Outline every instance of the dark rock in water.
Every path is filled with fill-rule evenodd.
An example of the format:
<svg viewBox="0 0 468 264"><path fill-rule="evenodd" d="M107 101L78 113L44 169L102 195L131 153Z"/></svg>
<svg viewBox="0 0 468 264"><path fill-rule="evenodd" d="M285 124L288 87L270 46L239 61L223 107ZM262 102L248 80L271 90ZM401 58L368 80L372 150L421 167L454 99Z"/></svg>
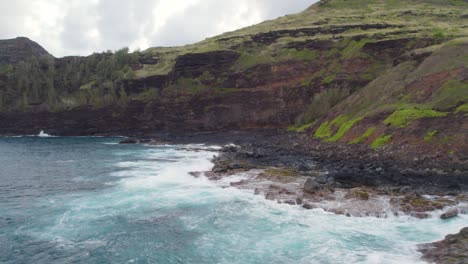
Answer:
<svg viewBox="0 0 468 264"><path fill-rule="evenodd" d="M120 144L135 144L139 143L139 141L135 139L128 138L128 139L121 140L119 143Z"/></svg>
<svg viewBox="0 0 468 264"><path fill-rule="evenodd" d="M296 204L300 205L303 204L303 200L299 197L297 197L296 200Z"/></svg>
<svg viewBox="0 0 468 264"><path fill-rule="evenodd" d="M296 205L296 202L293 200L286 200L282 203L292 205Z"/></svg>
<svg viewBox="0 0 468 264"><path fill-rule="evenodd" d="M213 169L211 170L216 173L220 173L227 172L227 170L226 166L219 165L215 165Z"/></svg>
<svg viewBox="0 0 468 264"><path fill-rule="evenodd" d="M194 176L192 177L199 178L202 174L202 172L189 172L189 175Z"/></svg>
<svg viewBox="0 0 468 264"><path fill-rule="evenodd" d="M446 219L454 218L454 217L458 216L459 210L455 208L456 209L452 209L442 214L441 214L440 218L445 220Z"/></svg>
<svg viewBox="0 0 468 264"><path fill-rule="evenodd" d="M468 263L468 227L461 230L460 233L453 235L449 235L443 240L438 242L427 244L421 245L418 250L423 253L423 258L426 260L437 263Z"/></svg>
<svg viewBox="0 0 468 264"><path fill-rule="evenodd" d="M429 218L429 214L428 214L424 212L412 212L411 211L410 216L420 219L424 219Z"/></svg>
<svg viewBox="0 0 468 264"><path fill-rule="evenodd" d="M308 209L314 209L317 207L311 204L305 203L302 205L303 208Z"/></svg>

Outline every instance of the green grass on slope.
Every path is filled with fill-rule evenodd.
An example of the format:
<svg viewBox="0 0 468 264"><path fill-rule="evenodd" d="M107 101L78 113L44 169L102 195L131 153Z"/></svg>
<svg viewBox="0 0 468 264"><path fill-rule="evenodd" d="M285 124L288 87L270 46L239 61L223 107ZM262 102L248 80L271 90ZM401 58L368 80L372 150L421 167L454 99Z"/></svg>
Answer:
<svg viewBox="0 0 468 264"><path fill-rule="evenodd" d="M382 136L378 138L371 144L371 148L376 149L383 147L385 145L391 140L392 136L393 135L382 135Z"/></svg>
<svg viewBox="0 0 468 264"><path fill-rule="evenodd" d="M424 138L424 141L427 142L431 142L438 132L437 130L431 130L433 131L429 131Z"/></svg>
<svg viewBox="0 0 468 264"><path fill-rule="evenodd" d="M468 112L468 103L464 104L458 107L455 112L457 114L463 112Z"/></svg>
<svg viewBox="0 0 468 264"><path fill-rule="evenodd" d="M335 142L341 139L354 125L363 119L364 118L360 117L358 118L352 119L345 122L341 125L335 135L327 139L328 142Z"/></svg>
<svg viewBox="0 0 468 264"><path fill-rule="evenodd" d="M358 118L350 119L348 116L340 115L330 122L325 121L316 131L314 137L318 139L326 139L327 142L335 142L339 140L357 123L363 119L362 117ZM336 133L332 136L332 130L334 126L338 129Z"/></svg>
<svg viewBox="0 0 468 264"><path fill-rule="evenodd" d="M452 79L447 81L439 87L432 87L429 94L420 88L415 88L409 89L414 83L419 81L432 74L447 71L454 71L467 65L462 58L468 55L468 40L464 41L460 40L458 42L452 41L435 49L433 54L420 64L411 61L403 62L384 73L360 90L352 95L332 109L333 112L337 112L351 117L374 116L386 112L393 112L398 110L411 109L421 109L421 111L413 110L404 111L396 114L394 117L407 116L410 120L412 116L429 116L436 115L440 116L444 114L424 110L432 110L440 112L450 112L460 105L468 101L468 87L466 83L457 79Z"/></svg>
<svg viewBox="0 0 468 264"><path fill-rule="evenodd" d="M436 109L443 110L449 110L461 104L459 103L464 103L468 102L468 83L463 82L458 80L450 80L443 84L441 89L436 92L432 97L430 104Z"/></svg>
<svg viewBox="0 0 468 264"><path fill-rule="evenodd" d="M376 129L376 127L370 127L365 133L359 137L349 142L349 144L358 144L363 142L373 134Z"/></svg>
<svg viewBox="0 0 468 264"><path fill-rule="evenodd" d="M447 113L439 112L434 110L428 109L402 109L396 111L387 118L384 122L387 126L389 124L395 127L403 128L407 126L416 120L422 118L439 117L443 117L447 115Z"/></svg>

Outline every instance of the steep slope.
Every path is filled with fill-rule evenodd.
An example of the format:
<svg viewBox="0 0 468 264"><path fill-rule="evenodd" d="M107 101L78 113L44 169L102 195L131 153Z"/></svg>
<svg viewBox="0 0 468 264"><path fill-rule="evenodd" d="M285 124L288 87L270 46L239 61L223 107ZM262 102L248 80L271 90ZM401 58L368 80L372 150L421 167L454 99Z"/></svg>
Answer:
<svg viewBox="0 0 468 264"><path fill-rule="evenodd" d="M390 143L394 146L400 146L411 145L420 147L430 151L439 151L444 155L452 155L456 152L466 157L468 153L468 38L462 38L447 42L443 44L412 51L396 59L393 67L374 80L362 89L353 94L331 109L326 115L311 126L314 138L329 142L340 142L352 144L366 144L375 149L381 148Z"/></svg>
<svg viewBox="0 0 468 264"><path fill-rule="evenodd" d="M412 138L447 141L458 149L466 149L466 138L463 134L466 124L465 110L466 57L463 37L468 36L468 5L467 1L417 0L359 0L355 1L329 0L319 2L303 12L283 17L182 47L166 48L151 48L143 52L131 53L124 49L114 53L94 54L88 57L69 57L58 59L39 57L23 63L3 63L0 72L0 133L36 133L40 130L46 130L56 134L143 133L165 130L184 130L197 131L260 128L288 128L300 131L308 129L313 137L326 141L350 142L370 145L379 139L374 148L386 141L397 143L396 138L413 143ZM432 115L445 117L425 120L446 120L439 127L419 120L394 124L385 121L394 111L398 120L409 111L410 116ZM447 99L455 90L461 93L455 97ZM425 88L424 80L433 86Z"/></svg>

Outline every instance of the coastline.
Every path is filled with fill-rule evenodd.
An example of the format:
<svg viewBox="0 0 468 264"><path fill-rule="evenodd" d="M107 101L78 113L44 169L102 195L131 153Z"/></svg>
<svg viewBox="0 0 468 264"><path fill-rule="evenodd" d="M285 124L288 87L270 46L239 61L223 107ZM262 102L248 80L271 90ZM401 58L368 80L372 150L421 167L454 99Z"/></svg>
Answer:
<svg viewBox="0 0 468 264"><path fill-rule="evenodd" d="M248 190L267 199L308 209L320 208L325 211L350 217L379 217L408 216L421 219L430 218L439 218L443 221L449 221L460 214L468 214L468 171L463 159L448 159L441 157L414 155L411 161L405 156L401 159L388 159L388 155L361 150L349 146L324 144L307 144L303 141L308 138L300 134L265 131L256 135L248 132L220 133L207 133L175 136L171 135L130 139L126 143L160 144L164 142L177 143L199 143L224 145L224 148L213 150L219 154L213 157L213 170L206 172L193 172L193 176L197 177L204 173L208 179L216 181L231 177L235 180L230 183L231 187ZM424 260L437 263L463 263L468 260L466 252L468 242L466 228L457 234L448 235L444 240L417 246ZM190 152L198 149L185 149Z"/></svg>

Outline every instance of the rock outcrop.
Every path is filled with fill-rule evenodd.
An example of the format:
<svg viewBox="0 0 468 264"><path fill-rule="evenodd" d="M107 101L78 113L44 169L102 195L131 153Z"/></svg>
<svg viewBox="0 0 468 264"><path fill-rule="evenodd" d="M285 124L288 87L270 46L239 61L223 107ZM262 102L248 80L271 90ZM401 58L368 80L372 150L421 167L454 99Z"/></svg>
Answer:
<svg viewBox="0 0 468 264"><path fill-rule="evenodd" d="M423 253L424 259L436 263L445 264L449 263L453 264L457 264L468 263L468 227L461 230L458 234L450 235L446 236L444 240L437 242L420 246L420 251Z"/></svg>

